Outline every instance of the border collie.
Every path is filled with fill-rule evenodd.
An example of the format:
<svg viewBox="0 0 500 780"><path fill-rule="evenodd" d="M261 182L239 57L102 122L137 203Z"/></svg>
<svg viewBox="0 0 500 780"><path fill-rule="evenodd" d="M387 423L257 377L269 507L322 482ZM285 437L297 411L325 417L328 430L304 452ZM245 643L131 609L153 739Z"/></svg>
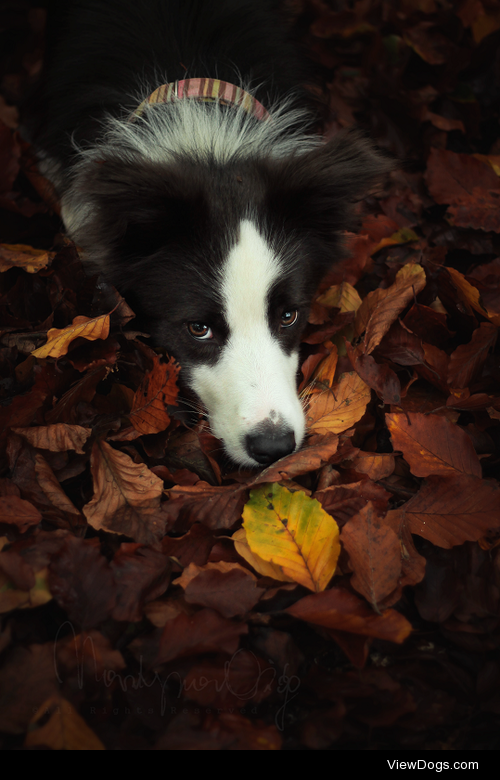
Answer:
<svg viewBox="0 0 500 780"><path fill-rule="evenodd" d="M306 70L279 14L278 0L66 0L53 13L55 24L35 115L27 131L37 150L41 169L58 188L66 231L81 248L90 267L99 270L124 294L157 344L181 362L181 378L208 415L211 429L233 461L244 466L265 465L296 450L305 438L305 417L296 389L299 344L312 297L323 275L342 253L342 232L353 225L355 203L388 169L388 162L357 134L341 134L326 143L313 131L317 119L311 93L304 88Z"/></svg>

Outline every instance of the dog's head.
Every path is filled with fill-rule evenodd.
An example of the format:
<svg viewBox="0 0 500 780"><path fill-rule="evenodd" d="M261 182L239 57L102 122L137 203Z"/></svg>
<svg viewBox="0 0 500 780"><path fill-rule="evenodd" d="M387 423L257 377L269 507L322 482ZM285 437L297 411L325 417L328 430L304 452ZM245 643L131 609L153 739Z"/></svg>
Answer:
<svg viewBox="0 0 500 780"><path fill-rule="evenodd" d="M208 415L212 431L223 442L226 452L238 464L249 466L269 463L299 448L305 436L304 414L296 389L299 344L313 295L324 273L342 254L342 232L352 226L356 202L387 169L389 163L358 135L347 134L301 154L291 154L275 159L259 155L219 162L181 154L162 162L109 150L98 160L88 160L82 167L63 203L63 215L74 238L83 248L89 261L97 265L128 299L157 345L161 345L181 363L181 381L195 394Z"/></svg>

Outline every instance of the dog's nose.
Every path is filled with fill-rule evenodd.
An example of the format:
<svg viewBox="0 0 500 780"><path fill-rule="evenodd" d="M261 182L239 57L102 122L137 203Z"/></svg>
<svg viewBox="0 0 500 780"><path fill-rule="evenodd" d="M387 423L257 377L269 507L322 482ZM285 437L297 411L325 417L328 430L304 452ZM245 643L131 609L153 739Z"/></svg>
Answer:
<svg viewBox="0 0 500 780"><path fill-rule="evenodd" d="M293 430L272 424L266 424L257 432L247 435L245 441L247 451L251 457L261 465L268 465L294 451L295 447L295 436Z"/></svg>

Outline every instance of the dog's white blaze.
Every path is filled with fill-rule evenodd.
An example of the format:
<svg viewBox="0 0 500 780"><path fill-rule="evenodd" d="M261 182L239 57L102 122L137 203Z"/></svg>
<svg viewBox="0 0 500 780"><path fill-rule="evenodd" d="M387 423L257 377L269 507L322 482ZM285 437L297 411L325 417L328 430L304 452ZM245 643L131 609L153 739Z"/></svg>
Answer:
<svg viewBox="0 0 500 780"><path fill-rule="evenodd" d="M297 353L285 354L278 341L271 333L267 317L267 297L271 286L280 273L280 261L253 224L247 220L241 222L239 240L230 252L223 270L221 289L225 317L229 327L229 337L215 366L200 365L193 369L191 385L206 406L214 435L222 440L229 455L242 465L257 465L244 448L245 436L253 431L258 424L266 420L280 423L294 431L297 447L302 441L305 429L304 415L296 390Z"/></svg>

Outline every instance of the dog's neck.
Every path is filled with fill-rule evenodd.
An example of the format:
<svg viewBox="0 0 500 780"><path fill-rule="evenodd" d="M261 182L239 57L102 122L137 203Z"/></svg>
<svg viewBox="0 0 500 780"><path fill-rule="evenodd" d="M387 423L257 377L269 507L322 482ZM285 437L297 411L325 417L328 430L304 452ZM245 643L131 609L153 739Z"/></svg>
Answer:
<svg viewBox="0 0 500 780"><path fill-rule="evenodd" d="M231 106L241 109L260 120L270 119L269 113L259 101L240 87L221 80L206 78L192 78L161 85L144 100L133 113L131 118L132 122L137 116L141 116L148 105L174 102L180 99L194 99L202 102L215 103L225 106Z"/></svg>

